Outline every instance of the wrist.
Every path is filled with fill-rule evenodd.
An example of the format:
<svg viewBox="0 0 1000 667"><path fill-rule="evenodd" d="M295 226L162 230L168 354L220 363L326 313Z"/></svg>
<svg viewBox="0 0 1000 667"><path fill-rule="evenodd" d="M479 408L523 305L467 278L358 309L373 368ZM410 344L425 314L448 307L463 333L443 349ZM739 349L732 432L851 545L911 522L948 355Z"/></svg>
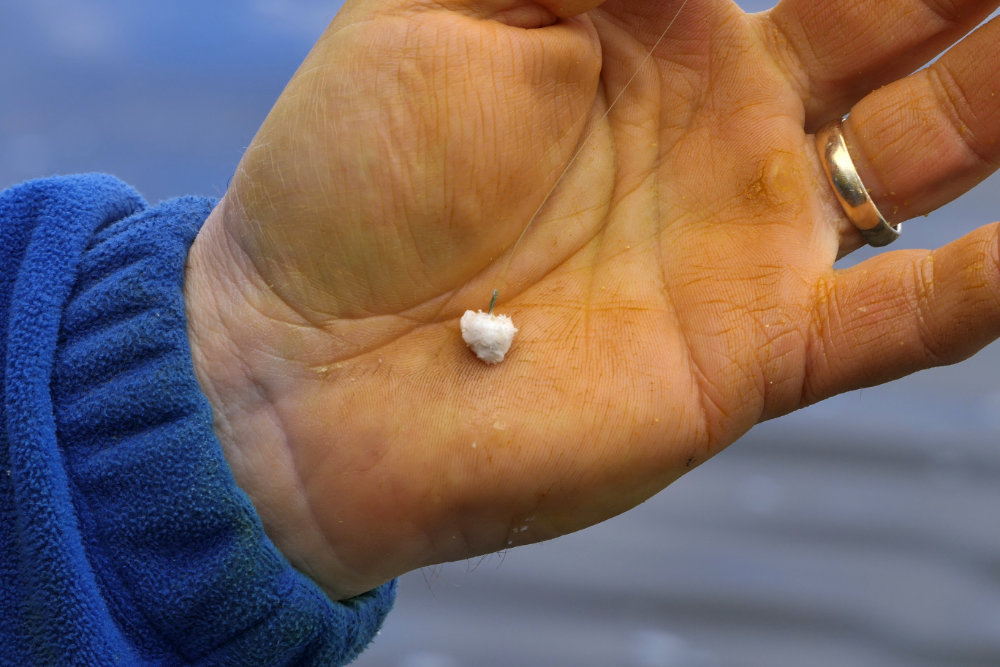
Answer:
<svg viewBox="0 0 1000 667"><path fill-rule="evenodd" d="M296 465L280 406L289 401L286 391L296 372L271 343L281 337L280 330L296 326L273 316L266 286L256 273L253 264L226 230L226 216L233 214L224 198L208 218L191 248L185 272L184 293L192 358L197 379L213 410L214 430L237 483L249 497L262 522L265 532L292 565L312 578L334 599L343 599L370 590L390 577L372 579L347 570L330 547L314 517Z"/></svg>

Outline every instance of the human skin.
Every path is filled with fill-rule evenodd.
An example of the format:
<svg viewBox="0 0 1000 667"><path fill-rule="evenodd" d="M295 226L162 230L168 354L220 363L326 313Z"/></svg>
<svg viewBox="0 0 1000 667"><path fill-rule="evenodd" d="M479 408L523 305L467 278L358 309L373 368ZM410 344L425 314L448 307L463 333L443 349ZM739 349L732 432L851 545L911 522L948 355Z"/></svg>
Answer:
<svg viewBox="0 0 1000 667"><path fill-rule="evenodd" d="M812 135L821 124L850 112L844 131L864 183L892 223L923 214L958 196L997 168L1000 147L1000 22L981 27L925 71L906 77L977 25L999 2L920 0L785 0L769 13L749 15L723 0L659 1L359 0L348 1L294 76L245 154L228 189L191 249L185 287L196 372L216 415L216 430L237 481L251 498L276 546L335 598L353 596L414 568L562 535L626 511L717 453L758 423L836 394L968 357L1000 334L999 228L990 224L938 250L886 252L851 269L833 269L834 260L862 244L824 181ZM512 316L520 332L503 363L485 366L463 345L457 320L466 309L485 309L498 288L497 310ZM676 21L609 113L608 108L675 15ZM513 255L511 248L544 202Z"/></svg>

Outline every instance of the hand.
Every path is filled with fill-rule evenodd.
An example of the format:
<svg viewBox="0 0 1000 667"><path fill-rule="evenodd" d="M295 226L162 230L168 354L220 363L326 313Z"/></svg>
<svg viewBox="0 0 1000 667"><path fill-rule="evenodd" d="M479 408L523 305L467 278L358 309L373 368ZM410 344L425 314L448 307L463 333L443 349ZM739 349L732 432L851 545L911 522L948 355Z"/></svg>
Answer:
<svg viewBox="0 0 1000 667"><path fill-rule="evenodd" d="M357 594L410 569L565 534L629 509L726 446L757 423L835 394L969 356L1000 334L998 227L987 226L937 251L888 252L849 270L834 270L835 258L861 245L821 173L812 134L824 122L851 112L844 129L860 174L891 223L920 215L956 197L996 169L1000 155L1000 21L979 28L927 70L905 77L977 25L999 2L786 0L766 14L746 15L728 1L458 0L440 2L360 0L348 3L319 41L267 118L191 252L186 288L196 369L217 414L217 431L237 480L254 500L268 533L294 564L339 598ZM465 348L457 324L464 309L486 309L493 288L520 331L505 362L487 367ZM608 108L675 15L676 20L609 114ZM542 209L511 256L515 242L542 203Z"/></svg>

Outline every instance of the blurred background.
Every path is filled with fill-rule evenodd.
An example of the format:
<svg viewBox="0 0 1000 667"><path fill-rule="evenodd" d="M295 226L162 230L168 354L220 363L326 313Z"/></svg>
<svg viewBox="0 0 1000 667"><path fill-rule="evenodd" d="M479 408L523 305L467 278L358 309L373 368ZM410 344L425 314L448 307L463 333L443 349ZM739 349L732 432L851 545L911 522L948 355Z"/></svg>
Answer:
<svg viewBox="0 0 1000 667"><path fill-rule="evenodd" d="M373 647L356 663L362 667L565 666L683 667L926 666L1000 665L1000 535L995 517L1000 506L1000 347L993 345L963 364L918 374L888 386L846 394L753 430L747 437L640 507L603 525L552 542L412 573L402 579L398 605ZM153 201L184 194L220 196L245 146L295 68L339 6L318 0L140 3L124 0L0 0L0 187L55 173L102 171L120 176ZM897 248L938 246L986 222L1000 219L1000 179L995 177L931 217L910 222ZM765 10L772 3L740 2L749 11Z"/></svg>

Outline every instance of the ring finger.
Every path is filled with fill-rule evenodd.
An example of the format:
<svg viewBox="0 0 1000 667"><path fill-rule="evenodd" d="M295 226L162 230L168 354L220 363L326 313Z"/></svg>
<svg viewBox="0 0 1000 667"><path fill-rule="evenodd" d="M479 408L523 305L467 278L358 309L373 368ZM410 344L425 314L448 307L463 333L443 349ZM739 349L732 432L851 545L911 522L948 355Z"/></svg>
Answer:
<svg viewBox="0 0 1000 667"><path fill-rule="evenodd" d="M861 180L883 215L892 224L928 213L961 195L995 171L1000 164L1000 64L1000 20L999 16L977 29L930 66L868 94L852 108L843 128L846 143ZM842 238L842 252L860 244L860 237L848 226Z"/></svg>
<svg viewBox="0 0 1000 667"><path fill-rule="evenodd" d="M893 223L925 214L958 197L995 171L1000 164L1000 34L999 16L975 31L929 67L869 94L854 106L844 128L845 137L861 179L889 222Z"/></svg>

